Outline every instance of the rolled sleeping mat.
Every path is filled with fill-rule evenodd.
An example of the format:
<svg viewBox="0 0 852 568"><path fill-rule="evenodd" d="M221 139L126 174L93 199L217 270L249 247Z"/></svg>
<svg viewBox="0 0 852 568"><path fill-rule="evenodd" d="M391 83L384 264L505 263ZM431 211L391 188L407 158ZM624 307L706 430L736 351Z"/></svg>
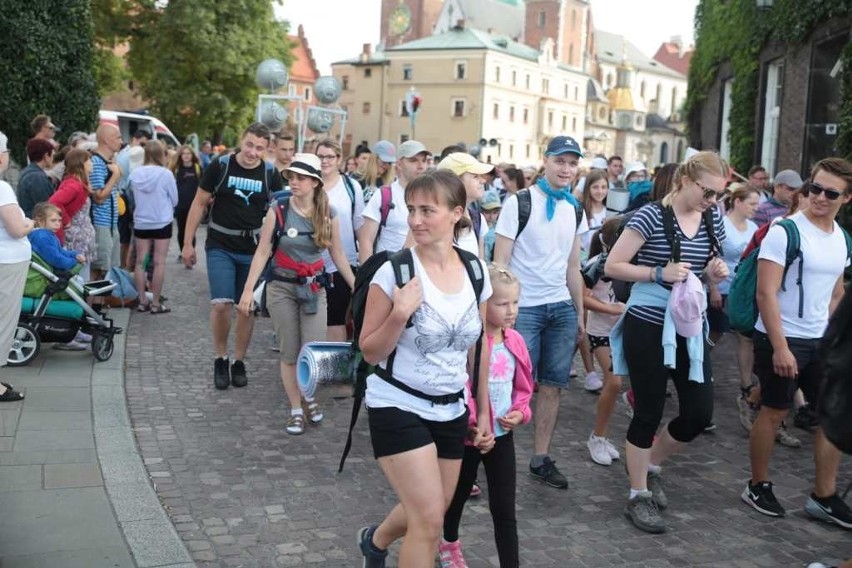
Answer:
<svg viewBox="0 0 852 568"><path fill-rule="evenodd" d="M351 381L353 360L353 354L350 342L311 342L304 345L299 352L296 371L298 386L305 397L314 398L317 386L321 384L338 383L346 383Z"/></svg>

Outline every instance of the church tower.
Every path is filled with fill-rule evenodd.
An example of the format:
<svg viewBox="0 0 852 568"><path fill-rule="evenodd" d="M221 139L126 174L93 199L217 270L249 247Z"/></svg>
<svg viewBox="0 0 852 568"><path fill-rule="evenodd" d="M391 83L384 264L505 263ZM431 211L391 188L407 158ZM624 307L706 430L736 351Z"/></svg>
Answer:
<svg viewBox="0 0 852 568"><path fill-rule="evenodd" d="M586 66L584 59L589 36L591 33L590 0L526 0L524 44L536 49L540 48L542 40L549 37L555 41L555 51L554 56L559 62L583 70Z"/></svg>
<svg viewBox="0 0 852 568"><path fill-rule="evenodd" d="M443 0L382 0L381 11L381 41L387 48L431 35L443 5Z"/></svg>

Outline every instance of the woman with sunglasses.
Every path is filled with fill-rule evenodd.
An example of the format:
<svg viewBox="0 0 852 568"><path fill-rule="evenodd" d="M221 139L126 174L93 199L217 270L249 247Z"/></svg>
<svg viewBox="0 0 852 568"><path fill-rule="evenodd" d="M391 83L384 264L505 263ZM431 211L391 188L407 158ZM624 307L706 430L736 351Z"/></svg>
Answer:
<svg viewBox="0 0 852 568"><path fill-rule="evenodd" d="M698 335L687 338L678 333L664 349L664 325L671 316L668 306L673 284L686 281L691 273L708 283L722 281L729 274L725 262L713 256L718 249L713 240L723 241L726 233L715 202L724 192L728 170L724 161L714 152L699 152L677 168L671 192L658 204L648 204L634 214L610 253L605 266L606 275L615 279L634 282L626 312L613 329L610 337L614 374L629 375L634 394L634 413L627 433L626 458L630 481L630 493L625 514L637 528L654 534L667 530L659 511L668 504L660 483L661 464L702 432L712 419L713 405L712 375L707 343L700 330L706 328L706 315L700 314ZM671 377L678 392L679 414L655 436L663 415L667 383ZM674 234L671 244L664 225L667 219L672 221Z"/></svg>

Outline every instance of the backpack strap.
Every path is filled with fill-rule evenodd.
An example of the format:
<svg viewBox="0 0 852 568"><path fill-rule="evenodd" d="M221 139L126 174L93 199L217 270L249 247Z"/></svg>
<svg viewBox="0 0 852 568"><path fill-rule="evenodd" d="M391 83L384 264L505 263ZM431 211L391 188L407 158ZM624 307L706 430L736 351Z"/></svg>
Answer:
<svg viewBox="0 0 852 568"><path fill-rule="evenodd" d="M389 260L393 269L395 278L396 286L402 288L414 277L414 264L411 249L405 248L390 256ZM393 366L396 353L396 348L388 355L386 371L388 376L393 376ZM413 314L406 323L405 327L409 328L414 325L413 320Z"/></svg>
<svg viewBox="0 0 852 568"><path fill-rule="evenodd" d="M713 208L707 208L702 214L706 232L710 241L710 253L708 259L708 261L713 258L722 256L722 251L721 244L715 230L715 221L713 213Z"/></svg>
<svg viewBox="0 0 852 568"><path fill-rule="evenodd" d="M353 181L347 174L341 174L342 178L350 200L351 205L350 210L350 217L352 221L353 233L353 240L356 252L358 252L358 239L355 230L355 224L354 220L355 216L355 204L356 206L355 190L353 185Z"/></svg>
<svg viewBox="0 0 852 568"><path fill-rule="evenodd" d="M681 252L680 241L677 235L675 227L675 216L672 208L658 204L662 211L662 218L664 233L667 241L670 247L671 254L670 258L672 262L680 262L681 256Z"/></svg>
<svg viewBox="0 0 852 568"><path fill-rule="evenodd" d="M518 227L515 238L516 241L523 231L528 223L531 215L531 194L529 189L525 188L518 191L516 194L518 206Z"/></svg>
<svg viewBox="0 0 852 568"><path fill-rule="evenodd" d="M375 255L375 248L383 228L387 223L391 209L395 208L392 198L392 189L390 185L385 185L380 187L380 219L377 231L373 244L373 251Z"/></svg>
<svg viewBox="0 0 852 568"><path fill-rule="evenodd" d="M471 219L473 231L477 242L481 239L481 213L477 203L475 202L469 205L467 209Z"/></svg>
<svg viewBox="0 0 852 568"><path fill-rule="evenodd" d="M466 250L456 246L455 249L460 256L465 267L466 272L472 284L476 298L477 308L481 302L481 297L484 287L485 278L482 269L482 265L478 257ZM477 394L479 381L480 367L483 343L484 329L484 325L476 344L471 380L471 396L475 398Z"/></svg>
<svg viewBox="0 0 852 568"><path fill-rule="evenodd" d="M794 221L786 219L777 223L786 231L787 243L785 258L785 264L782 276L781 289L786 290L785 284L787 275L789 269L796 260L799 260L798 270L796 283L799 292L798 317L802 319L804 306L803 280L804 264L799 231Z"/></svg>
<svg viewBox="0 0 852 568"><path fill-rule="evenodd" d="M219 180L215 186L212 195L215 196L218 192L227 179L228 175L230 160L230 155L226 154L217 158L217 162L220 168L224 167Z"/></svg>

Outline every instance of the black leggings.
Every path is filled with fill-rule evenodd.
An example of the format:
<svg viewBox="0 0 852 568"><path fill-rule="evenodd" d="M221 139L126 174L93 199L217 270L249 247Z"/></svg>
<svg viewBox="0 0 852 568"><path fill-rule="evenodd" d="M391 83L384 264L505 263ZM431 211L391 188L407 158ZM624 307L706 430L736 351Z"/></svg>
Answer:
<svg viewBox="0 0 852 568"><path fill-rule="evenodd" d="M624 320L623 345L635 401L633 418L627 431L627 441L640 448L650 448L664 413L667 380L671 377L678 393L679 415L669 422L668 431L674 440L685 443L691 441L711 423L713 411L713 387L712 370L707 343L704 344L703 384L689 380L689 358L685 338L677 335L676 369L668 369L663 365L662 326L648 322L628 313Z"/></svg>
<svg viewBox="0 0 852 568"><path fill-rule="evenodd" d="M497 437L494 449L483 455L473 446L466 446L461 468L459 481L452 501L445 515L443 532L445 541L454 542L458 540L458 530L463 510L475 480L480 462L484 464L488 488L489 505L494 526L495 539L501 568L514 568L519 566L519 551L515 505L516 487L516 465L513 432Z"/></svg>
<svg viewBox="0 0 852 568"><path fill-rule="evenodd" d="M179 209L175 209L175 220L177 225L178 233L177 237L178 239L178 250L182 251L184 243L185 230L188 218L189 210ZM193 240L193 246L195 246L195 237Z"/></svg>

